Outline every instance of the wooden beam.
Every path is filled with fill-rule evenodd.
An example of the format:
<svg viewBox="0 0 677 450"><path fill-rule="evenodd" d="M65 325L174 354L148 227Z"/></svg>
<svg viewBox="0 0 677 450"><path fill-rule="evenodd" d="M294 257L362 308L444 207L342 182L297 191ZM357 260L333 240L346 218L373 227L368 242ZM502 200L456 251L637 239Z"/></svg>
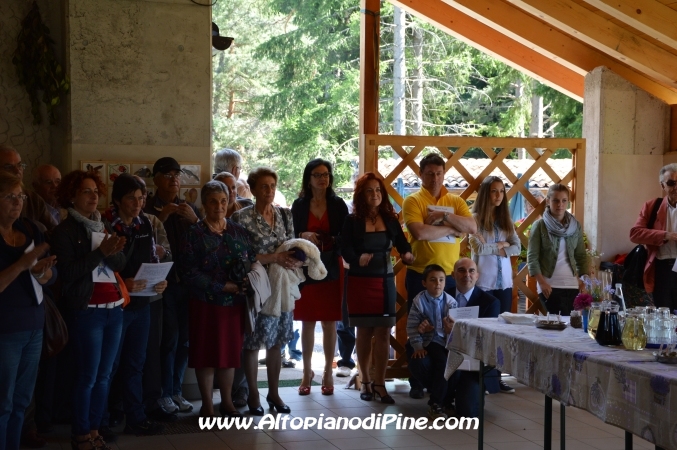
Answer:
<svg viewBox="0 0 677 450"><path fill-rule="evenodd" d="M421 19L480 50L575 99L582 102L584 90L584 78L581 73L577 73L567 67L508 37L438 0L388 0L393 4L402 8Z"/></svg>
<svg viewBox="0 0 677 450"><path fill-rule="evenodd" d="M444 0L447 4L473 18L509 37L556 61L583 76L598 66L605 66L632 83L644 90L670 104L677 103L677 92L643 75L631 68L617 61L608 55L593 48L550 26L514 6L503 1L491 0Z"/></svg>
<svg viewBox="0 0 677 450"><path fill-rule="evenodd" d="M527 12L558 28L566 33L650 76L673 88L677 88L677 55L671 53L624 28L570 0L506 0Z"/></svg>
<svg viewBox="0 0 677 450"><path fill-rule="evenodd" d="M677 151L677 105L670 105L670 147L667 152L673 152Z"/></svg>
<svg viewBox="0 0 677 450"><path fill-rule="evenodd" d="M373 166L372 155L367 155L367 144L365 140L365 134L378 134L379 79L379 67L380 57L379 53L380 43L380 0L361 0L360 57L360 100L359 129L360 137L359 141L360 163L361 173L363 173L366 162ZM369 166L366 171L372 170Z"/></svg>
<svg viewBox="0 0 677 450"><path fill-rule="evenodd" d="M583 0L587 3L599 9L614 18L677 50L677 11L670 8L653 0Z"/></svg>

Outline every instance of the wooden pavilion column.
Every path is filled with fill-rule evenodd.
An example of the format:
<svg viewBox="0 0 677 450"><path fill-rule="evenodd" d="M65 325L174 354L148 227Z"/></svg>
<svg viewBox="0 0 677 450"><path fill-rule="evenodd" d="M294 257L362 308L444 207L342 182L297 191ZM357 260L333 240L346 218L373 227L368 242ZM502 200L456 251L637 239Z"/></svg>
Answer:
<svg viewBox="0 0 677 450"><path fill-rule="evenodd" d="M360 155L359 168L360 174L375 170L375 159L373 153L366 151L367 146L365 135L378 133L379 78L380 18L380 0L360 0L361 10L360 59L360 78L359 149Z"/></svg>

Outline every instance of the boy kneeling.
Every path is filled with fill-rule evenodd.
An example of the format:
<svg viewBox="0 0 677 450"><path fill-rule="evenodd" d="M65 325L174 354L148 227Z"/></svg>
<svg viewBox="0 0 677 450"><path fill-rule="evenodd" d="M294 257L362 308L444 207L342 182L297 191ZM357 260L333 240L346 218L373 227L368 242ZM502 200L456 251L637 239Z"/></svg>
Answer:
<svg viewBox="0 0 677 450"><path fill-rule="evenodd" d="M453 327L454 321L449 315L449 310L458 307L456 300L444 291L446 275L444 270L440 265L432 264L426 267L423 272L423 285L425 289L414 298L407 322L407 328L408 342L406 346L409 361L408 365L410 373L424 384L430 394L428 415L432 419L440 417L447 417L442 407L445 403L449 382L443 378L447 361L448 351L445 347L449 335Z"/></svg>

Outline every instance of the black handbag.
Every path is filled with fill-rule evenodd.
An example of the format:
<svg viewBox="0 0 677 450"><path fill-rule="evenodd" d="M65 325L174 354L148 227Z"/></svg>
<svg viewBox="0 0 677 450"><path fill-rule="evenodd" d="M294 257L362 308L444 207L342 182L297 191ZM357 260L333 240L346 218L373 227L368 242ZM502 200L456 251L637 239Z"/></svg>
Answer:
<svg viewBox="0 0 677 450"><path fill-rule="evenodd" d="M643 276L648 254L646 248L642 243L633 248L628 254L624 262L624 266L625 270L623 276L623 282L636 286L644 290ZM646 228L651 229L655 222L659 208L664 198L657 198L653 206Z"/></svg>

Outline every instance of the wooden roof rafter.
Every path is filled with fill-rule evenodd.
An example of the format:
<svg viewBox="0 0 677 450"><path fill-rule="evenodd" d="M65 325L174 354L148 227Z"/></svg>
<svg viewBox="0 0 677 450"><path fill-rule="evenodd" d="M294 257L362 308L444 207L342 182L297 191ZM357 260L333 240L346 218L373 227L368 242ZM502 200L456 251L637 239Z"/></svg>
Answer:
<svg viewBox="0 0 677 450"><path fill-rule="evenodd" d="M559 84L564 73L571 83L577 79L582 82L585 75L596 67L605 66L637 86L669 104L677 104L677 57L667 45L671 38L669 26L656 27L655 31L640 28L634 34L631 26L620 27L618 23L608 20L606 9L600 8L598 14L570 0L388 0L394 4L471 45L532 76L539 68L537 79L580 101L583 95L573 95ZM595 16L589 20L598 26L613 26L617 36L623 36L623 41L630 51L620 59L620 52L611 49L606 53L600 43L591 41L581 33L588 32L582 29L572 35L532 13L543 4L573 4L587 16ZM651 17L645 20L645 28L656 22L654 10L666 12L663 16L669 24L677 13L677 1L674 9L660 4L657 0L575 0L595 10L599 2L636 4ZM553 62L555 66L527 67L534 61L533 52ZM589 27L592 35L605 35L602 31ZM642 56L641 52L646 49L651 50L651 57ZM530 5L531 12L515 5ZM677 40L677 30L671 35ZM611 45L612 39L607 38L607 44ZM555 67L565 68L557 71Z"/></svg>

